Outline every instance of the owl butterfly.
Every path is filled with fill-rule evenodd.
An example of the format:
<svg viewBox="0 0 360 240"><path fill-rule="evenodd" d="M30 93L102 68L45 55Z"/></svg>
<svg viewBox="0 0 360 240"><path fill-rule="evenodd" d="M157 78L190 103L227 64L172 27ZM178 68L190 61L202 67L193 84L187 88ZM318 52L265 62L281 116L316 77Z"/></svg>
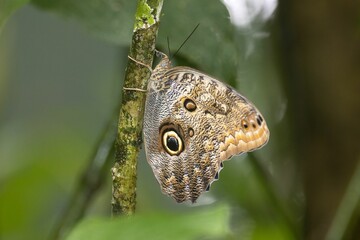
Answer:
<svg viewBox="0 0 360 240"><path fill-rule="evenodd" d="M269 130L263 117L253 104L232 88L209 76L197 70L187 67L172 67L169 58L163 53L157 52L162 58L160 62L152 72L148 85L144 119L144 136L146 157L163 192L172 197L178 202L189 200L194 203L201 194L209 189L211 183L218 179L219 171L224 167L222 162L236 155L255 150L266 144L269 138Z"/></svg>

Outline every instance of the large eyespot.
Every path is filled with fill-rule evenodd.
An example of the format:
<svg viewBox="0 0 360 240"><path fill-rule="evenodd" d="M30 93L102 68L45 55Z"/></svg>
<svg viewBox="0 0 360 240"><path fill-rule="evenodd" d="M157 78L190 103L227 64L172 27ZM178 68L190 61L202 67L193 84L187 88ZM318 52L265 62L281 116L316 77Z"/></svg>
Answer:
<svg viewBox="0 0 360 240"><path fill-rule="evenodd" d="M195 103L195 102L190 99L186 98L188 99L185 99L183 104L184 104L185 109L186 109L191 112L195 111L197 107Z"/></svg>
<svg viewBox="0 0 360 240"><path fill-rule="evenodd" d="M182 140L176 131L172 129L168 129L163 133L162 140L162 144L167 153L168 153L171 155L179 155L183 150L183 142Z"/></svg>

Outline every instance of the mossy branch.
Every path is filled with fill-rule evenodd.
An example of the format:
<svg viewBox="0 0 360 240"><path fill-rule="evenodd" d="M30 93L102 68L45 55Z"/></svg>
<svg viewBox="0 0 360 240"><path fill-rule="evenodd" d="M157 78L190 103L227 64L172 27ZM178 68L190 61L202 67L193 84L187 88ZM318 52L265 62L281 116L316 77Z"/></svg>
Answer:
<svg viewBox="0 0 360 240"><path fill-rule="evenodd" d="M144 104L146 95L140 91L124 89L122 93L122 105L120 111L119 118L118 131L115 146L115 163L112 169L113 190L112 203L112 211L113 215L125 214L130 215L134 213L136 201L136 181L137 159L140 146L142 142L141 136L144 108ZM130 51L130 56L145 65L151 66L155 47L155 42L159 24L160 13L162 8L163 0L139 0L137 8L134 29ZM146 89L147 82L151 74L148 68L129 59L126 71L124 84L124 88L139 89Z"/></svg>

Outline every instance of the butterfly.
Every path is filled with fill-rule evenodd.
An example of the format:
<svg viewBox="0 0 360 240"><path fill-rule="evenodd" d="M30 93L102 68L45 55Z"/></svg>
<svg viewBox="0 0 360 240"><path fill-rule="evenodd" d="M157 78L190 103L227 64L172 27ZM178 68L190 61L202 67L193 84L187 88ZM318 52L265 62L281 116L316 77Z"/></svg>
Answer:
<svg viewBox="0 0 360 240"><path fill-rule="evenodd" d="M268 142L270 134L266 122L261 114L252 103L234 89L206 74L192 68L180 66L174 67L165 53L157 52L162 58L158 65L153 70L148 84L145 108L143 129L146 157L161 188L162 192L172 197L178 202L183 202L189 200L194 203L202 193L208 190L212 182L218 179L220 171L223 167L223 161L227 160L233 156L259 149Z"/></svg>

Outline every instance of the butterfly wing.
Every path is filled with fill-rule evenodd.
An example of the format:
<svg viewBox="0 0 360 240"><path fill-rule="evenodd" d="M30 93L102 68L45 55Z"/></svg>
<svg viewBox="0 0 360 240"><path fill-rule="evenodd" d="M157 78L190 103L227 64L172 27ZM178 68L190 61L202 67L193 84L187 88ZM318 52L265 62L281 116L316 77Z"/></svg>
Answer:
<svg viewBox="0 0 360 240"><path fill-rule="evenodd" d="M230 87L205 74L193 69L185 67L174 67L167 71L160 80L149 82L145 111L144 134L147 159L153 170L155 175L161 186L163 192L173 197L176 201L181 202L188 200L195 201L201 193L205 191L217 175L222 166L222 161L229 159L231 156L254 150L266 144L270 135L264 119L254 105Z"/></svg>

